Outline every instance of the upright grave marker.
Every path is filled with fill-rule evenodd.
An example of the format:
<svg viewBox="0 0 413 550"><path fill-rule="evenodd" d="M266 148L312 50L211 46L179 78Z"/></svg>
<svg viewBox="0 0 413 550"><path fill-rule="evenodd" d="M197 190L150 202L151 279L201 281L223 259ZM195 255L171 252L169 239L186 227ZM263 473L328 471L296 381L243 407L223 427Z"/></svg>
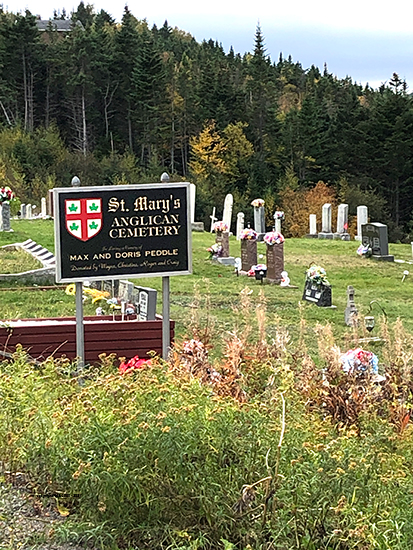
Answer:
<svg viewBox="0 0 413 550"><path fill-rule="evenodd" d="M253 200L251 204L254 208L254 229L257 234L257 240L262 242L265 231L265 210L264 205L265 203L263 199L258 198Z"/></svg>
<svg viewBox="0 0 413 550"><path fill-rule="evenodd" d="M341 204L338 206L337 225L337 230L333 238L344 240L350 240L350 236L348 232L348 204Z"/></svg>
<svg viewBox="0 0 413 550"><path fill-rule="evenodd" d="M364 225L368 223L368 207L364 205L361 205L357 207L357 235L355 236L355 240L361 241L362 239L362 230L361 232L362 225Z"/></svg>
<svg viewBox="0 0 413 550"><path fill-rule="evenodd" d="M41 198L41 216L42 218L46 218L47 216L46 198L42 197L44 198Z"/></svg>
<svg viewBox="0 0 413 550"><path fill-rule="evenodd" d="M165 277L192 273L191 231L190 216L189 183L155 184L144 185L61 188L54 189L55 245L56 253L56 282L79 282L87 280L123 279L130 277L147 277L160 276Z"/></svg>
<svg viewBox="0 0 413 550"><path fill-rule="evenodd" d="M322 208L322 231L318 234L318 238L323 239L333 239L332 226L332 207L330 203L325 203Z"/></svg>
<svg viewBox="0 0 413 550"><path fill-rule="evenodd" d="M243 212L239 212L237 215L236 234L236 240L240 240L240 238L241 234L244 229L245 220L245 216Z"/></svg>
<svg viewBox="0 0 413 550"><path fill-rule="evenodd" d="M224 204L224 208L222 221L227 225L229 234L231 231L232 210L233 208L233 195L231 194L227 194L225 198Z"/></svg>
<svg viewBox="0 0 413 550"><path fill-rule="evenodd" d="M310 214L309 217L309 234L306 236L312 238L316 238L318 237L317 230L317 218L316 214Z"/></svg>
<svg viewBox="0 0 413 550"><path fill-rule="evenodd" d="M394 261L394 256L388 254L388 234L387 225L377 222L362 225L361 230L362 240L362 244L371 248L373 259L384 261Z"/></svg>

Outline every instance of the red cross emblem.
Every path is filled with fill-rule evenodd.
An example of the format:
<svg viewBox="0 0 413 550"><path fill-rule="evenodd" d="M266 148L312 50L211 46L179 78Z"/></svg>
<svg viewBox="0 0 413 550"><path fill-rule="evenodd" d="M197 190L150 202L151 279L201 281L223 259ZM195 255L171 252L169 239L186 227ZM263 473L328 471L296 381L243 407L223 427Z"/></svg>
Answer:
<svg viewBox="0 0 413 550"><path fill-rule="evenodd" d="M65 199L65 213L66 227L69 233L76 238L82 241L87 241L99 233L102 227L102 199L86 198L80 199Z"/></svg>

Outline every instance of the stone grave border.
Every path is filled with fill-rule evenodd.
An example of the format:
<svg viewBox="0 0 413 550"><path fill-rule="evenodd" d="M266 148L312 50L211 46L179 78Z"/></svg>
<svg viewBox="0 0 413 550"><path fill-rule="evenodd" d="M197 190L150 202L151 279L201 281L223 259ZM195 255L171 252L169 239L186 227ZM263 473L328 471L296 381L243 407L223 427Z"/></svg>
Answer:
<svg viewBox="0 0 413 550"><path fill-rule="evenodd" d="M19 281L25 283L32 283L55 284L56 260L54 254L31 239L28 239L22 243L18 243L8 244L1 247L3 249L9 249L16 250L20 249L29 254L41 263L43 267L40 268L19 273L5 274L0 274L0 281Z"/></svg>

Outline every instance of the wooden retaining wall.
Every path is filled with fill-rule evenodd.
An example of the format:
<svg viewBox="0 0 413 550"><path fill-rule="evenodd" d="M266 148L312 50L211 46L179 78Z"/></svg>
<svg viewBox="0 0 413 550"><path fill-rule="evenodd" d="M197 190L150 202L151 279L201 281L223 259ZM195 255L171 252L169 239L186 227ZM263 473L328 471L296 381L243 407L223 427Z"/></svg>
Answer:
<svg viewBox="0 0 413 550"><path fill-rule="evenodd" d="M129 320L122 321L119 315L114 321L112 316L84 317L85 362L90 363L98 362L100 353L114 353L121 357L131 358L138 354L140 358L147 358L148 351L153 351L162 356L162 322L160 318L154 321L137 321L135 316L130 316ZM21 344L31 357L41 361L52 355L56 357L66 356L70 359L76 359L76 324L74 316L65 318L37 319L27 319L9 322L0 328L0 349L10 353L14 351L17 344ZM171 320L171 343L174 336L174 322Z"/></svg>

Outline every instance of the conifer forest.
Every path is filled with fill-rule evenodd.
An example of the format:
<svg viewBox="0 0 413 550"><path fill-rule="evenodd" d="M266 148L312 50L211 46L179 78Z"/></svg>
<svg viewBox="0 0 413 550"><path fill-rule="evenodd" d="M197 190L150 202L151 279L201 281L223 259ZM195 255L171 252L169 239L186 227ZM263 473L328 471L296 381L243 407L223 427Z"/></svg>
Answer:
<svg viewBox="0 0 413 550"><path fill-rule="evenodd" d="M108 14L82 2L71 15L55 13L45 29L40 29L34 13L15 14L0 8L0 183L11 186L22 201L39 201L51 187L70 185L71 177L78 174L84 186L158 181L162 172L166 170L174 181L190 181L197 184L197 220L208 222L213 205L220 216L225 195L231 191L238 209L247 211L253 198L263 197L269 206L280 207L287 194L309 191L322 180L337 200L348 203L352 215L358 205L368 205L371 220L387 223L392 240L412 240L413 174L413 103L407 84L395 73L378 89L360 86L349 77L339 80L326 67L305 67L282 52L275 61L266 52L264 33L258 25L249 53L226 52L216 40L197 42L187 30L172 28L166 21L160 29L136 18L126 6L120 24ZM56 22L67 21L67 32L57 31Z"/></svg>

